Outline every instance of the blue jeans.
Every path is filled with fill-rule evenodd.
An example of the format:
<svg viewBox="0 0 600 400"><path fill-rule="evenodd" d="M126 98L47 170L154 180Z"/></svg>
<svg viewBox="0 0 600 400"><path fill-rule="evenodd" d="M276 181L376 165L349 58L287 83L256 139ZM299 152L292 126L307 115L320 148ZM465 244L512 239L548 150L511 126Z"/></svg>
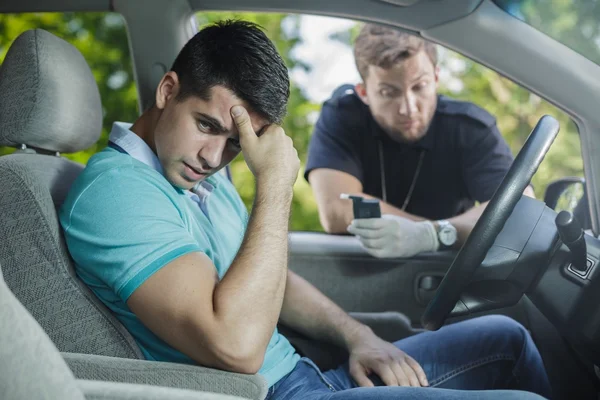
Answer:
<svg viewBox="0 0 600 400"><path fill-rule="evenodd" d="M333 370L321 372L313 362L306 358L301 359L293 371L270 388L267 399L272 400L308 399L313 400L360 399L364 400L379 399L425 400L434 399L440 400L511 399L518 400L550 398L550 387L541 358L529 334L523 326L510 318L496 315L477 318L443 327L438 331L421 333L393 343L399 348L419 362L427 376L430 386L422 388L385 386L377 377L371 377L376 387L358 387L351 377L346 363Z"/></svg>

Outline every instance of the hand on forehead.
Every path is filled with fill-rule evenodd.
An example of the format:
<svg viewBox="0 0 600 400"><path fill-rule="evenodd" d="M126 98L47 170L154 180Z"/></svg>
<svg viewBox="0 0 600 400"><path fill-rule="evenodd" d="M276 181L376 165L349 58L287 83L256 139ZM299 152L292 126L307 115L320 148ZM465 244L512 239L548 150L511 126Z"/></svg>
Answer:
<svg viewBox="0 0 600 400"><path fill-rule="evenodd" d="M249 115L252 127L257 134L263 131L265 126L268 125L268 121L257 113L249 106L247 102L239 98L230 89L218 86L211 89L211 97L207 104L213 117L216 118L225 130L238 134L237 129L231 114L231 109L235 106L242 106Z"/></svg>
<svg viewBox="0 0 600 400"><path fill-rule="evenodd" d="M190 96L184 101L187 103L186 108L209 125L214 133L230 133L237 134L237 130L231 114L231 109L237 105L244 107L250 116L252 127L259 130L268 122L257 113L243 100L239 98L230 90L221 86L212 87L207 97Z"/></svg>
<svg viewBox="0 0 600 400"><path fill-rule="evenodd" d="M257 136L261 136L262 134L267 128L270 125L267 120L255 112L250 108L249 108L242 103L235 105L231 107L230 112L230 118L232 110L236 106L241 106L245 111L249 115L251 124L253 130ZM235 123L232 118L233 127L231 128L239 135L238 129Z"/></svg>

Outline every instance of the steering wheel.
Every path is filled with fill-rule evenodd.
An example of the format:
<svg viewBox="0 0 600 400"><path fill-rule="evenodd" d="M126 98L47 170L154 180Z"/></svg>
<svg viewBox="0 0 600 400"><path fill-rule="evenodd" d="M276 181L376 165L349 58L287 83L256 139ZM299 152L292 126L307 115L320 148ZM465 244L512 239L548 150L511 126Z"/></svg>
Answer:
<svg viewBox="0 0 600 400"><path fill-rule="evenodd" d="M429 304L421 320L424 327L429 330L436 330L440 328L457 304L463 291L470 282L476 270L480 265L507 221L545 156L556 137L560 128L557 120L551 116L545 115L540 120L529 136L505 177L475 225L468 238L458 253Z"/></svg>

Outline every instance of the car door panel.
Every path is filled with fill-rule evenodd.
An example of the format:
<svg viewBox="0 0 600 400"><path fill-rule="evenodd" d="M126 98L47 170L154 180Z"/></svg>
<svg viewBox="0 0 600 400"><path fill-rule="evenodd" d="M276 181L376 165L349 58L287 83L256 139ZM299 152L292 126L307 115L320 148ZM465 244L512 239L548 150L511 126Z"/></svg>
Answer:
<svg viewBox="0 0 600 400"><path fill-rule="evenodd" d="M329 235L321 233L294 232L290 234L290 257L289 268L310 282L348 312L374 312L397 311L406 315L414 327L420 327L420 318L439 283L455 257L457 252L447 251L421 254L408 259L378 259L371 256L363 250L358 240L351 236ZM508 315L527 325L527 320L521 302L515 306L483 314L496 313ZM449 323L477 316L482 314L475 314L470 316L448 319Z"/></svg>

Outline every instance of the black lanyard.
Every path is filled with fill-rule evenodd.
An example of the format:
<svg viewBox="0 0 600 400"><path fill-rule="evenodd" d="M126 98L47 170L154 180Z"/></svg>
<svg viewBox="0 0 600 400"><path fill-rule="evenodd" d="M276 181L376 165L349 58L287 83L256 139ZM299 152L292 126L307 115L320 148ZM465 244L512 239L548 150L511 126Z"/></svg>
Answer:
<svg viewBox="0 0 600 400"><path fill-rule="evenodd" d="M425 149L420 150L419 158L408 193L401 208L404 212L410 201L420 173L422 166L425 154ZM378 139L379 158L380 164L380 172L382 192L382 198L384 202L387 202L387 195L386 182L385 169L384 154L382 140Z"/></svg>

